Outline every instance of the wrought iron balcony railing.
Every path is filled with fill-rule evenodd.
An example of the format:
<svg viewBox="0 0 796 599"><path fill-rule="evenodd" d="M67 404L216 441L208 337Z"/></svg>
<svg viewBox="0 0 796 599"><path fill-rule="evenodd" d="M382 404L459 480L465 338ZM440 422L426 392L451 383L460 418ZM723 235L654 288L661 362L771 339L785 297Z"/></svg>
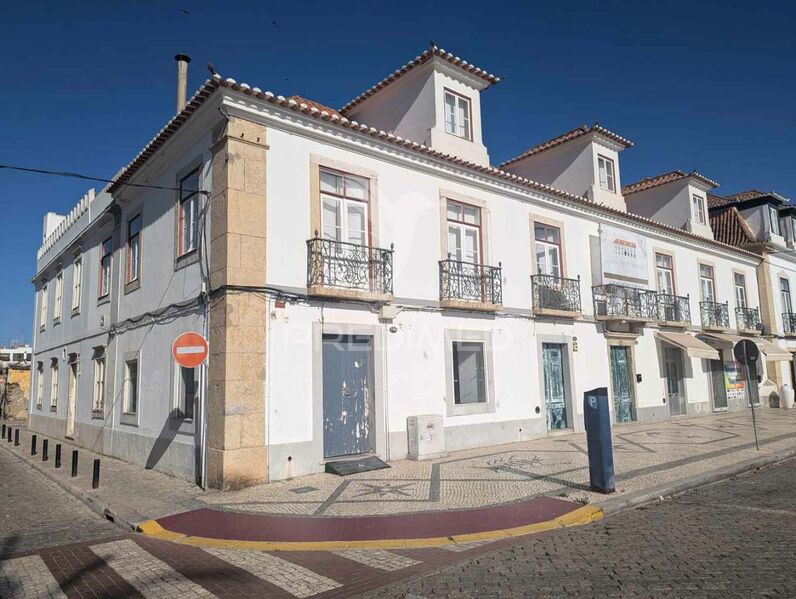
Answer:
<svg viewBox="0 0 796 599"><path fill-rule="evenodd" d="M703 327L718 328L729 329L729 311L728 304L709 301L701 301L700 306L701 321Z"/></svg>
<svg viewBox="0 0 796 599"><path fill-rule="evenodd" d="M788 335L796 335L796 313L792 312L786 312L782 314L784 333Z"/></svg>
<svg viewBox="0 0 796 599"><path fill-rule="evenodd" d="M657 306L657 293L654 291L614 284L593 286L592 291L595 316L604 318L621 320L625 319L647 321L653 321L658 319Z"/></svg>
<svg viewBox="0 0 796 599"><path fill-rule="evenodd" d="M533 275L531 279L532 287L532 299L534 311L554 311L576 313L581 313L580 279L563 278L551 275Z"/></svg>
<svg viewBox="0 0 796 599"><path fill-rule="evenodd" d="M441 301L450 300L459 300L497 305L502 305L502 268L500 264L496 267L447 259L439 262L440 290L440 297Z"/></svg>
<svg viewBox="0 0 796 599"><path fill-rule="evenodd" d="M759 332L762 328L759 312L757 308L736 307L735 312L737 329L750 331L754 330Z"/></svg>
<svg viewBox="0 0 796 599"><path fill-rule="evenodd" d="M393 247L386 249L359 245L316 237L307 241L307 287L325 287L385 294L393 294Z"/></svg>
<svg viewBox="0 0 796 599"><path fill-rule="evenodd" d="M689 297L658 293L657 295L658 303L658 320L665 322L690 324L691 321Z"/></svg>

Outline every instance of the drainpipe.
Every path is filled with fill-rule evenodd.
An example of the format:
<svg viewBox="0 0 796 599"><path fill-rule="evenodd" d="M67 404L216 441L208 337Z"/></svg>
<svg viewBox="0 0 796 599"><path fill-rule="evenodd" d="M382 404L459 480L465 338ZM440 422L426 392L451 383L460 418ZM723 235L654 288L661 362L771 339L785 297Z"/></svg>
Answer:
<svg viewBox="0 0 796 599"><path fill-rule="evenodd" d="M188 70L188 64L192 61L190 57L184 54L178 54L174 57L177 64L177 79L176 102L176 112L179 113L185 105L186 101L187 82Z"/></svg>

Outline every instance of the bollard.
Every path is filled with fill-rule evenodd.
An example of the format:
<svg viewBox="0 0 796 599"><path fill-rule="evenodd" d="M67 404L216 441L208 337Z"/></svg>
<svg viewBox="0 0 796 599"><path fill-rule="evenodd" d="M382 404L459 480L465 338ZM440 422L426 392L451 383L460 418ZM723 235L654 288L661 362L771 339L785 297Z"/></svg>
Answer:
<svg viewBox="0 0 796 599"><path fill-rule="evenodd" d="M77 477L78 471L78 450L72 450L71 469L71 477Z"/></svg>
<svg viewBox="0 0 796 599"><path fill-rule="evenodd" d="M19 429L14 430L14 443L15 447L20 445L19 434ZM11 440L11 432L9 428L9 443Z"/></svg>
<svg viewBox="0 0 796 599"><path fill-rule="evenodd" d="M12 430L10 426L8 427L7 436L7 441L10 443L12 439Z"/></svg>
<svg viewBox="0 0 796 599"><path fill-rule="evenodd" d="M49 440L45 439L42 442L42 461L44 462L48 461L49 457L48 450L48 441Z"/></svg>
<svg viewBox="0 0 796 599"><path fill-rule="evenodd" d="M100 467L100 459L98 458L93 460L92 489L97 489L99 485Z"/></svg>
<svg viewBox="0 0 796 599"><path fill-rule="evenodd" d="M2 438L5 438L6 436L6 424L2 424Z"/></svg>
<svg viewBox="0 0 796 599"><path fill-rule="evenodd" d="M31 438L31 456L36 455L37 453L37 435L33 434Z"/></svg>
<svg viewBox="0 0 796 599"><path fill-rule="evenodd" d="M55 451L55 468L57 469L61 467L61 452L62 448L61 444L56 444Z"/></svg>

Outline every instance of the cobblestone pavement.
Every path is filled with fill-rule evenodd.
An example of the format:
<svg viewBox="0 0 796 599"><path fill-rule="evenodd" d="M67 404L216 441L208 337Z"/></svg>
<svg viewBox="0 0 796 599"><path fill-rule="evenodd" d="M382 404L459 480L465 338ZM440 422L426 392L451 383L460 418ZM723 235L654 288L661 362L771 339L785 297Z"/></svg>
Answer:
<svg viewBox="0 0 796 599"><path fill-rule="evenodd" d="M0 555L53 545L120 535L121 529L93 512L85 505L39 473L31 469L29 465L5 451L0 451L0 530Z"/></svg>
<svg viewBox="0 0 796 599"><path fill-rule="evenodd" d="M529 537L516 545L449 568L441 572L374 592L370 597L430 598L495 597L712 597L793 597L796 584L796 458L785 463L693 491L671 501L626 511L588 527L580 527L537 537Z"/></svg>

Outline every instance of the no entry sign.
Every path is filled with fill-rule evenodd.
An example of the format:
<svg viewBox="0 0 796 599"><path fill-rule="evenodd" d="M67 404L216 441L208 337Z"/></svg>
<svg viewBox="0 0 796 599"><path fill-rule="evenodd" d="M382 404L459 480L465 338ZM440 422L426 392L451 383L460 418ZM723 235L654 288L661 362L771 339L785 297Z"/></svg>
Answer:
<svg viewBox="0 0 796 599"><path fill-rule="evenodd" d="M196 333L190 332L182 334L174 341L172 349L172 354L176 362L181 366L188 368L195 368L204 362L208 355L208 344L204 337Z"/></svg>

